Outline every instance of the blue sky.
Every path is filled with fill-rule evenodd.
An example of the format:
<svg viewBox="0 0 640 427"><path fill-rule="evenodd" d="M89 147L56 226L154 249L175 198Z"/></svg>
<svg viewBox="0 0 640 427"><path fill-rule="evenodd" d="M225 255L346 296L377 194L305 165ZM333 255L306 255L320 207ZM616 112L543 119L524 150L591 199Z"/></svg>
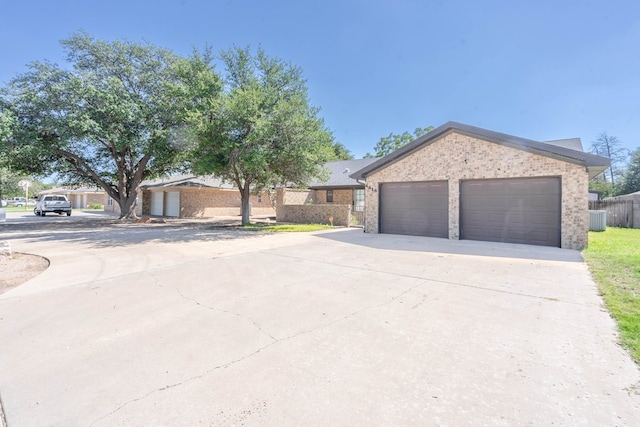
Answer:
<svg viewBox="0 0 640 427"><path fill-rule="evenodd" d="M329 129L357 158L372 150L379 137L453 120L535 140L581 137L585 148L603 131L618 137L628 149L640 148L640 4L637 0L473 1L452 0L430 1L403 0L393 1L246 1L162 0L146 1L9 0L3 4L0 31L0 84L4 84L33 61L47 59L63 65L65 59L59 41L82 29L101 39L145 40L183 55L209 44L215 49L261 44L265 51L303 68L313 105L319 107Z"/></svg>

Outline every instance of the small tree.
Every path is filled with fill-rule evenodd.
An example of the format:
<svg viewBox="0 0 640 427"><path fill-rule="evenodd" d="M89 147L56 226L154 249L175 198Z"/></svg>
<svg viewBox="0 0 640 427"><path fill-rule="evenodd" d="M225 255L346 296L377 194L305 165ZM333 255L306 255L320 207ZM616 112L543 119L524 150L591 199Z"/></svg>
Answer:
<svg viewBox="0 0 640 427"><path fill-rule="evenodd" d="M611 162L611 166L602 173L605 180L609 180L615 188L618 180L623 174L624 165L628 156L628 150L622 146L622 144L617 137L608 135L605 131L598 136L598 138L591 145L591 151L595 154L609 158Z"/></svg>
<svg viewBox="0 0 640 427"><path fill-rule="evenodd" d="M387 136L380 139L374 148L374 154L368 153L365 156L366 158L381 157L386 155L394 151L411 142L417 138L425 134L433 129L433 126L429 126L425 128L416 128L413 134L405 131L403 134L395 134L391 133Z"/></svg>
<svg viewBox="0 0 640 427"><path fill-rule="evenodd" d="M241 193L242 225L249 222L249 201L252 190L271 187L275 185L293 183L301 185L323 173L323 164L335 154L332 135L325 127L317 109L309 105L305 83L300 69L278 59L268 57L261 48L254 57L248 48L234 48L220 54L227 70L223 94L210 102L210 111L200 111L193 115L196 124L198 142L193 154L193 168L197 173L212 174L234 183Z"/></svg>
<svg viewBox="0 0 640 427"><path fill-rule="evenodd" d="M31 64L28 72L13 79L4 92L6 103L16 120L16 127L9 137L4 137L5 144L11 152L10 161L14 169L30 174L48 175L56 172L68 184L93 182L103 188L120 207L122 217L135 217L134 207L140 183L144 179L173 171L182 159L182 138L175 136L185 123L184 106L192 107L199 100L186 98L195 93L189 87L193 83L208 84L212 81L199 79L202 69L215 80L206 59L196 56L187 62L168 51L151 45L117 41L111 42L96 40L85 34L78 34L62 42L72 69L68 70L47 62Z"/></svg>

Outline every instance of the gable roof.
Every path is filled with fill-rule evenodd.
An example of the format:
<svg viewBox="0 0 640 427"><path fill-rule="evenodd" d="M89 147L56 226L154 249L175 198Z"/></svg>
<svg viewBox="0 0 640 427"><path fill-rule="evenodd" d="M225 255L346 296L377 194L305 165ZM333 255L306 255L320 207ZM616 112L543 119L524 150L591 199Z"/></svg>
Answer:
<svg viewBox="0 0 640 427"><path fill-rule="evenodd" d="M363 187L365 186L350 176L350 175L380 159L378 158L365 158L361 159L356 159L331 162L326 163L324 166L329 172L329 178L325 183L318 180L311 182L308 187L311 189L330 188L348 188Z"/></svg>
<svg viewBox="0 0 640 427"><path fill-rule="evenodd" d="M544 141L544 143L561 147L568 148L573 150L580 151L584 152L581 139L579 138L570 138L566 139L554 140L548 141Z"/></svg>
<svg viewBox="0 0 640 427"><path fill-rule="evenodd" d="M363 179L368 175L392 163L433 142L448 133L455 132L512 148L521 150L567 162L585 166L589 174L589 179L594 177L610 166L610 159L557 145L535 141L460 123L449 121L397 150L352 174L351 177L355 179Z"/></svg>
<svg viewBox="0 0 640 427"><path fill-rule="evenodd" d="M45 194L99 194L106 193L104 189L100 187L96 186L86 186L82 186L60 187L56 187L51 189L39 191L38 194L44 195Z"/></svg>
<svg viewBox="0 0 640 427"><path fill-rule="evenodd" d="M183 175L174 175L167 177L158 178L150 180L146 180L141 183L140 188L146 189L151 188L180 187L202 187L226 189L232 189L236 187L218 178L210 175L209 176Z"/></svg>

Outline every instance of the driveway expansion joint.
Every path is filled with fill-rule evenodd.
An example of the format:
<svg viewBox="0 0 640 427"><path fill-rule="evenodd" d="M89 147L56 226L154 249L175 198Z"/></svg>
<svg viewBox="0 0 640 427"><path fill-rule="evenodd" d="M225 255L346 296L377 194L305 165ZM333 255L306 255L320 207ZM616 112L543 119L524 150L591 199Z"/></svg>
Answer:
<svg viewBox="0 0 640 427"><path fill-rule="evenodd" d="M456 282L419 276L386 271L368 267L356 267L351 265L339 263L332 261L321 261L298 256L273 253L272 254L276 256L311 262L346 268L351 268L357 271L365 271L411 279L415 279L430 282L461 287L476 289L483 291L507 294L516 296L541 300L548 302L553 302L569 304L581 306L600 306L601 304L574 302L576 301L562 300L554 297L529 294L525 293L493 288L485 286L467 284L467 283Z"/></svg>

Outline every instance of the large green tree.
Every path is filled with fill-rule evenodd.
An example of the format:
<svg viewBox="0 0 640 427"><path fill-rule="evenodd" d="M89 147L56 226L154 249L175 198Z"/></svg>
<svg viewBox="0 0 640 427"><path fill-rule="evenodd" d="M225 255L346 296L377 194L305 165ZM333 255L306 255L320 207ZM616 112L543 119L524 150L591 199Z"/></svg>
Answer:
<svg viewBox="0 0 640 427"><path fill-rule="evenodd" d="M640 147L631 154L631 158L628 166L623 177L621 188L621 194L627 194L636 192L640 191Z"/></svg>
<svg viewBox="0 0 640 427"><path fill-rule="evenodd" d="M425 134L433 129L433 126L428 126L424 128L419 127L414 130L413 134L405 131L401 134L395 134L391 133L387 136L381 138L374 148L375 152L372 154L368 153L364 156L365 158L380 157L384 156L394 151L411 142L417 138Z"/></svg>
<svg viewBox="0 0 640 427"><path fill-rule="evenodd" d="M70 70L48 62L34 62L29 67L29 71L13 79L4 90L5 104L15 118L17 128L4 140L5 148L11 150L10 162L13 168L29 174L57 174L67 184L92 182L100 186L120 205L121 217L135 217L135 203L139 186L143 179L172 172L182 160L186 106L192 109L201 101L192 95L201 93L200 88L192 88L193 84L208 84L217 81L206 56L195 55L190 59L181 58L166 50L151 45L122 41L101 41L81 32L61 42L66 52Z"/></svg>
<svg viewBox="0 0 640 427"><path fill-rule="evenodd" d="M8 151L3 149L5 143L13 131L15 121L9 111L0 104L0 145L0 158L0 200L8 196L12 189L17 186L17 184L20 179L19 175L11 170L8 166Z"/></svg>
<svg viewBox="0 0 640 427"><path fill-rule="evenodd" d="M6 141L8 137L12 134L15 123L15 120L8 108L4 103L0 103L0 141ZM2 154L1 150L0 154Z"/></svg>
<svg viewBox="0 0 640 427"><path fill-rule="evenodd" d="M220 53L225 67L224 89L221 95L210 102L210 111L201 111L193 115L197 131L197 144L193 154L193 169L198 173L213 174L235 184L240 193L242 209L242 224L249 222L249 199L252 191L281 184L304 184L314 177L323 175L323 163L335 157L333 137L318 114L318 110L310 105L301 69L279 59L270 57L260 48L254 56L249 48L234 48Z"/></svg>

